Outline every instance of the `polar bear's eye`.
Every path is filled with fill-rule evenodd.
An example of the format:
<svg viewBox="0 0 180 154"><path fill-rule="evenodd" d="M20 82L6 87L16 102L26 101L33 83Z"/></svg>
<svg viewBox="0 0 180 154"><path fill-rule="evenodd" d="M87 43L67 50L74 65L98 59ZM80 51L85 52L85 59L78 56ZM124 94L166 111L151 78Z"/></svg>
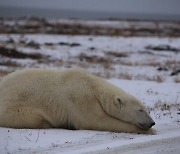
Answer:
<svg viewBox="0 0 180 154"><path fill-rule="evenodd" d="M141 112L143 112L143 110L141 109L138 110Z"/></svg>

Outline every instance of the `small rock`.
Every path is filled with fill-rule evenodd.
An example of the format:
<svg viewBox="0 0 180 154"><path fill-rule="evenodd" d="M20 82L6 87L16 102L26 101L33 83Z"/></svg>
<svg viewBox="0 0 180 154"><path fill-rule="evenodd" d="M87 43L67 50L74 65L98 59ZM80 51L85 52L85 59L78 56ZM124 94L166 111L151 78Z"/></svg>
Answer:
<svg viewBox="0 0 180 154"><path fill-rule="evenodd" d="M95 47L91 47L88 49L92 50L95 50Z"/></svg>
<svg viewBox="0 0 180 154"><path fill-rule="evenodd" d="M178 75L180 73L180 69L174 71L170 74L171 76Z"/></svg>
<svg viewBox="0 0 180 154"><path fill-rule="evenodd" d="M156 70L161 71L167 71L169 70L165 67L160 67Z"/></svg>
<svg viewBox="0 0 180 154"><path fill-rule="evenodd" d="M69 43L64 42L60 42L57 44L64 46L69 46Z"/></svg>
<svg viewBox="0 0 180 154"><path fill-rule="evenodd" d="M45 43L45 45L49 46L53 46L53 43L47 43L49 42Z"/></svg>
<svg viewBox="0 0 180 154"><path fill-rule="evenodd" d="M133 137L128 138L131 139L133 139Z"/></svg>
<svg viewBox="0 0 180 154"><path fill-rule="evenodd" d="M77 47L82 45L78 43L77 43L73 43L69 45L72 47Z"/></svg>

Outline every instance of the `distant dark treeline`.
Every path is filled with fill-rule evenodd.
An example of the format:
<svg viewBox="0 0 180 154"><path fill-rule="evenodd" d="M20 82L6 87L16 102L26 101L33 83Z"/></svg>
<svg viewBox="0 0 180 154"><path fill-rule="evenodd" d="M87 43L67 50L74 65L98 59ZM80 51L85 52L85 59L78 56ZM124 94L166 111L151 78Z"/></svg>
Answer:
<svg viewBox="0 0 180 154"><path fill-rule="evenodd" d="M47 34L58 34L81 35L93 35L126 36L160 36L175 37L179 37L180 35L180 22L171 22L149 21L130 21L125 20L117 21L104 21L102 20L98 21L94 21L72 20L50 20L43 18L0 18L0 32L1 34L5 33L24 34L32 34L36 33Z"/></svg>

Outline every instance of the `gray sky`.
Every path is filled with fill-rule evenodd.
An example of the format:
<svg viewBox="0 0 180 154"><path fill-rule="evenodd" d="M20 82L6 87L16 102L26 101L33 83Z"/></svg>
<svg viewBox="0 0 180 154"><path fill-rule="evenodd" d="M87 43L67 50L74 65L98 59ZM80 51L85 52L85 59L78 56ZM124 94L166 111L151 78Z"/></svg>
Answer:
<svg viewBox="0 0 180 154"><path fill-rule="evenodd" d="M38 8L51 8L64 9L85 10L94 10L105 11L109 11L136 12L142 12L153 13L153 12L169 14L180 14L180 0L0 0L0 5L13 6L29 7Z"/></svg>
<svg viewBox="0 0 180 154"><path fill-rule="evenodd" d="M175 15L180 16L180 0L0 0L0 5L1 7L6 6L20 7L27 8L48 8L53 9L74 10L81 10L90 11L115 12L136 13L159 14L166 15Z"/></svg>

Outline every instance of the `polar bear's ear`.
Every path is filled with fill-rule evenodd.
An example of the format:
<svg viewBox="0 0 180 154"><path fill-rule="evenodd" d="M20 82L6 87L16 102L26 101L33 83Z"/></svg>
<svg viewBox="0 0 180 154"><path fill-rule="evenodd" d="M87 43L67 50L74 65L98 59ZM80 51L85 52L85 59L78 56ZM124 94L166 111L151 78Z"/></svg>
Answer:
<svg viewBox="0 0 180 154"><path fill-rule="evenodd" d="M120 109L121 109L124 103L122 102L121 97L120 99L117 95L115 98L115 105Z"/></svg>

